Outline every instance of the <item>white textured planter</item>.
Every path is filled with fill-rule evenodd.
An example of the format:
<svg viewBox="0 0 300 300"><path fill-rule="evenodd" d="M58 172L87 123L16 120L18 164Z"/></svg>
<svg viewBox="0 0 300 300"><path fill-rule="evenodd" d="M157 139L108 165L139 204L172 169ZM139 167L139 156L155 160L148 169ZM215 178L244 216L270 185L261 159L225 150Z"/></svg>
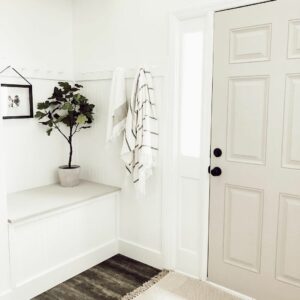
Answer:
<svg viewBox="0 0 300 300"><path fill-rule="evenodd" d="M70 168L66 165L59 167L58 172L60 184L65 187L73 187L79 185L80 181L80 166L76 165L72 165L72 167Z"/></svg>

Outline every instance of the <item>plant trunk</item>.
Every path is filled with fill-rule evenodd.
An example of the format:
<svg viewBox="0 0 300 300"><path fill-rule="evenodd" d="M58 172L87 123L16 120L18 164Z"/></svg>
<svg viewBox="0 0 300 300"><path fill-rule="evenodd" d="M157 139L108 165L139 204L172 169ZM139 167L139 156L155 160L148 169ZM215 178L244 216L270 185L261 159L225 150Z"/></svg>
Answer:
<svg viewBox="0 0 300 300"><path fill-rule="evenodd" d="M73 149L72 142L72 127L70 127L70 131L69 142L70 149L69 154L69 158L68 167L71 168L72 164Z"/></svg>
<svg viewBox="0 0 300 300"><path fill-rule="evenodd" d="M68 167L71 168L72 164L73 149L72 145L72 141L70 141L69 144L70 148L69 157Z"/></svg>

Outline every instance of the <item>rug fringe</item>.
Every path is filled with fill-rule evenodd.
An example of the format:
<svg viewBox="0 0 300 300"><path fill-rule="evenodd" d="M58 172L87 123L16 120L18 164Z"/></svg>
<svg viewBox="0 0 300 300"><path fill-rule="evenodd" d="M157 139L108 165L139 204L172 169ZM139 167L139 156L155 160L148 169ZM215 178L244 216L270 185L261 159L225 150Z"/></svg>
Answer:
<svg viewBox="0 0 300 300"><path fill-rule="evenodd" d="M135 298L143 293L151 287L157 283L164 277L171 272L168 270L162 270L162 271L148 281L146 282L141 286L130 292L121 298L123 300L131 300Z"/></svg>

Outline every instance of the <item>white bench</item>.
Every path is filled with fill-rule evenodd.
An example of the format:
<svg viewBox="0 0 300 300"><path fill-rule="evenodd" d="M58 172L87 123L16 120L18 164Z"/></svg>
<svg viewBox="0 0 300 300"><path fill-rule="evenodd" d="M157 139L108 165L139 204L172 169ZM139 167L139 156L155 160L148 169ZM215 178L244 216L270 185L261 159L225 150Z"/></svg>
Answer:
<svg viewBox="0 0 300 300"><path fill-rule="evenodd" d="M14 300L21 299L29 299L42 292L99 263L118 253L117 226L118 220L117 216L118 208L119 188L83 181L78 187L70 188L64 188L58 185L45 186L8 195L8 214L11 264Z"/></svg>

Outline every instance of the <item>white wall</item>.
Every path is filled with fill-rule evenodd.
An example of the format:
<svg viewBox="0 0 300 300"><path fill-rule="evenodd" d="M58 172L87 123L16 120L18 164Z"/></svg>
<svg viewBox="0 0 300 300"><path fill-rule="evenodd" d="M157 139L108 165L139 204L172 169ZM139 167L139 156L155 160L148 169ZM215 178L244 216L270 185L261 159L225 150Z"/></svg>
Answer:
<svg viewBox="0 0 300 300"><path fill-rule="evenodd" d="M57 182L57 167L67 163L68 155L68 149L67 144L63 137L55 130L49 138L46 133L46 127L38 123L37 119L11 119L3 121L4 133L4 142L6 170L5 169L7 193L9 193L49 184ZM35 108L38 101L45 100L50 96L56 83L55 81L47 80L31 80L33 87L33 99ZM3 83L7 80L2 79Z"/></svg>
<svg viewBox="0 0 300 300"><path fill-rule="evenodd" d="M118 66L122 66L128 69L136 68L140 65L155 67L166 70L168 69L169 43L169 16L176 11L223 3L236 3L236 0L127 0L74 0L74 57L75 79L95 79L101 76L103 70L111 70ZM159 266L164 266L167 260L165 248L165 236L172 233L163 234L165 221L162 216L169 208L165 206L166 202L163 198L162 171L161 163L156 173L150 181L150 188L146 201L140 201L136 199L134 191L128 185L124 187L120 213L120 249L122 253L151 264ZM80 151L86 157L90 154L85 172L86 178L96 178L109 184L120 184L123 173L123 169L119 159L120 141L109 147L105 146L104 139L108 102L110 79L106 78L101 81L84 81L89 97L99 104L100 115L96 126L89 136L95 143L94 149L83 150L84 142ZM161 108L160 118L162 125L166 124L167 114L173 110L164 106L166 99L167 82L168 77L156 79L156 90L158 104ZM168 138L171 133L165 132L161 126L161 142L168 143ZM81 161L85 159L81 155ZM128 83L130 88L130 79Z"/></svg>
<svg viewBox="0 0 300 300"><path fill-rule="evenodd" d="M164 66L167 62L169 51L168 47L169 43L169 15L175 11L182 10L220 3L233 3L239 0L230 0L124 0L74 0L74 49L75 69L77 77L82 77L84 73L92 72L105 69L110 69L116 66L123 66L127 68L136 67L141 64Z"/></svg>
<svg viewBox="0 0 300 300"><path fill-rule="evenodd" d="M55 82L47 79L71 79L73 74L72 29L72 0L0 0L0 34L1 38L0 65L1 70L10 64L31 80L33 87L33 93L34 103L43 100L50 95ZM4 120L0 130L1 141L1 165L0 194L0 297L9 297L10 285L9 262L5 189L9 192L30 188L38 185L52 183L55 179L55 173L54 166L61 164L65 157L63 141L58 137L47 138L44 129L33 119L28 120ZM13 77L13 73L8 72L0 77L0 83L25 83Z"/></svg>
<svg viewBox="0 0 300 300"><path fill-rule="evenodd" d="M72 65L73 61L72 50L72 0L5 0L0 0L1 7L0 12L0 31L1 37L0 66L13 65L26 74L31 76L46 76L51 77L59 75L66 78L72 77Z"/></svg>
<svg viewBox="0 0 300 300"><path fill-rule="evenodd" d="M12 65L19 71L26 76L33 85L34 108L37 102L45 100L51 95L54 86L58 80L72 79L73 75L72 6L72 0L29 0L25 1L19 0L1 0L0 23L1 48L0 53L0 68L2 69L8 65ZM46 135L45 130L35 119L25 119L23 120L4 120L4 144L6 151L5 155L7 191L12 192L52 183L56 181L56 167L67 162L67 153L64 140L55 133L50 138ZM15 73L8 71L3 74L0 79L1 83L27 83L11 76Z"/></svg>
<svg viewBox="0 0 300 300"><path fill-rule="evenodd" d="M10 282L9 261L9 257L8 234L8 227L6 209L7 211L7 206L5 196L5 190L4 169L3 166L0 170L0 246L1 244L0 251L0 297L9 293L10 291ZM2 166L4 162L3 157L3 149L4 148L0 147L0 162ZM2 124L4 123L0 119L0 137L4 136L3 135L3 128ZM1 111L0 114L1 117ZM3 142L3 137L2 140Z"/></svg>

